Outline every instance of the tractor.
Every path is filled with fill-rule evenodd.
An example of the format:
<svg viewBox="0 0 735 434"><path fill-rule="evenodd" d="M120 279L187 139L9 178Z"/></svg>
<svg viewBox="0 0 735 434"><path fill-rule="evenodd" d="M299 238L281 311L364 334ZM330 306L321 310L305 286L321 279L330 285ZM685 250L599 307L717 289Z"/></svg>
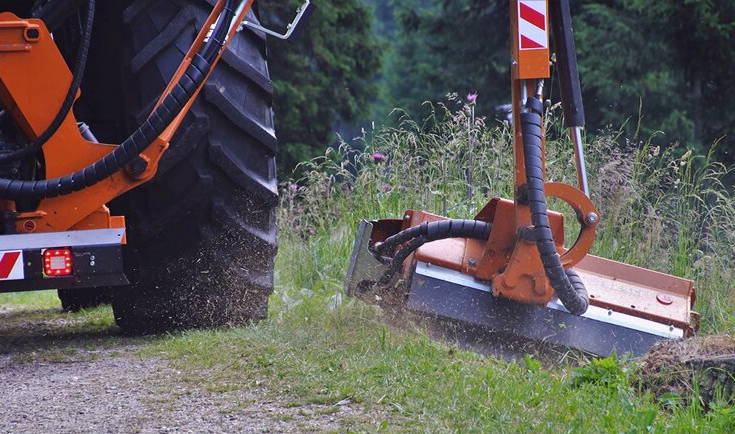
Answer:
<svg viewBox="0 0 735 434"><path fill-rule="evenodd" d="M252 0L132 0L96 2L92 0L8 0L0 8L0 292L56 289L64 309L74 311L110 300L117 325L131 333L251 322L265 318L273 283L273 269L277 246L275 211L278 201L275 157L277 147L272 106L273 86L268 72L266 35L288 39L314 8L307 0L284 35L262 27Z"/></svg>

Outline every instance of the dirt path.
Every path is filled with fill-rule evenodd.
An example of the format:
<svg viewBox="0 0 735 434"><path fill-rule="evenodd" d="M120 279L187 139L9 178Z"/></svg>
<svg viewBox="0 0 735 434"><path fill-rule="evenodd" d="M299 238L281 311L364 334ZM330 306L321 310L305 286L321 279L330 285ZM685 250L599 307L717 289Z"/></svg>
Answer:
<svg viewBox="0 0 735 434"><path fill-rule="evenodd" d="M344 431L349 420L360 411L349 405L312 405L292 406L290 400L273 401L267 391L259 390L214 393L206 390L206 384L192 380L185 374L170 367L166 361L136 355L146 342L116 335L114 328L102 327L97 330L70 330L77 326L74 322L57 318L60 314L41 311L26 311L4 308L0 313L0 433L210 433L231 432L260 433L273 432Z"/></svg>

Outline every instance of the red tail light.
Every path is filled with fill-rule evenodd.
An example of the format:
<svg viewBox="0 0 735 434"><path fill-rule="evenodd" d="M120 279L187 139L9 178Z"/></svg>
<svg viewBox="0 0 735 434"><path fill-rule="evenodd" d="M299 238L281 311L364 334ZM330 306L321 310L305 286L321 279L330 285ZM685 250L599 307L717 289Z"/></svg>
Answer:
<svg viewBox="0 0 735 434"><path fill-rule="evenodd" d="M72 275L72 266L71 249L49 249L44 251L43 255L44 261L44 273L48 276L53 277Z"/></svg>

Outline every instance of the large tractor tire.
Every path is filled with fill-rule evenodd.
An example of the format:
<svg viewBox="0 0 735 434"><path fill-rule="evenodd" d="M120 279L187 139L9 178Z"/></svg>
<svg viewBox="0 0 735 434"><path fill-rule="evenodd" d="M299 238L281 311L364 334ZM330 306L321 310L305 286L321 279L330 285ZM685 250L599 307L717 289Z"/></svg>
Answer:
<svg viewBox="0 0 735 434"><path fill-rule="evenodd" d="M269 297L273 289L273 268L277 249L275 208L278 202L275 156L277 144L273 126L272 89L266 58L265 36L245 28L235 36L170 145L153 181L128 193L112 204L113 211L126 216L128 224L128 244L125 258L133 285L115 291L112 302L116 323L128 333L237 324L266 318ZM129 3L123 12L123 39L125 104L128 126L137 126L147 116L210 12L212 3L201 0L136 0ZM252 11L249 20L256 20Z"/></svg>
<svg viewBox="0 0 735 434"><path fill-rule="evenodd" d="M110 303L113 291L109 288L85 288L83 289L70 289L58 290L58 296L61 302L63 312L78 312L84 309L91 308Z"/></svg>
<svg viewBox="0 0 735 434"><path fill-rule="evenodd" d="M277 248L275 210L278 200L275 157L277 144L273 126L272 87L267 66L265 36L246 28L236 34L171 142L152 181L125 194L109 205L113 214L126 216L128 243L123 253L130 285L112 290L112 306L117 324L129 334L246 323L266 318L268 299L273 289L273 267ZM81 98L74 107L78 118L88 123L101 142L112 143L122 141L147 117L212 9L214 0L129 0L109 2L99 2ZM79 25L72 20L56 38L67 60L73 57L77 44L75 32ZM99 302L94 291L59 293L71 306ZM258 20L252 11L247 20Z"/></svg>

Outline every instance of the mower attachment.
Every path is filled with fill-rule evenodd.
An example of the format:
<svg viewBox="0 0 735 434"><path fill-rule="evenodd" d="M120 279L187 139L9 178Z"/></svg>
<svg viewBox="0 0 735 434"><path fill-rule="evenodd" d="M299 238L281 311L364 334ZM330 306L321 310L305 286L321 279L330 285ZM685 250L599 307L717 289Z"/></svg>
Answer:
<svg viewBox="0 0 735 434"><path fill-rule="evenodd" d="M664 339L680 339L693 334L694 330L690 325L694 292L691 281L649 271L590 255L575 268L586 282L590 295L590 307L582 316L571 315L555 297L545 305L530 304L494 296L491 284L459 271L412 259L404 274L404 284L391 288L382 288L376 284L388 267L373 255L373 247L399 228L402 220L379 220L360 224L347 276L346 289L348 294L388 308L403 308L420 316L438 320L445 325L439 332L446 337L457 338L464 344L485 353L518 355L544 348L568 348L599 356L630 353L636 356L644 354L657 342ZM387 299L398 300L399 306L384 306ZM442 240L432 243L434 250L440 244L458 240ZM386 295L392 291L400 292L392 297ZM414 256L421 256L420 248Z"/></svg>

